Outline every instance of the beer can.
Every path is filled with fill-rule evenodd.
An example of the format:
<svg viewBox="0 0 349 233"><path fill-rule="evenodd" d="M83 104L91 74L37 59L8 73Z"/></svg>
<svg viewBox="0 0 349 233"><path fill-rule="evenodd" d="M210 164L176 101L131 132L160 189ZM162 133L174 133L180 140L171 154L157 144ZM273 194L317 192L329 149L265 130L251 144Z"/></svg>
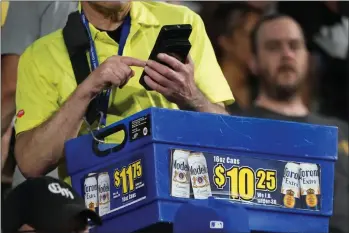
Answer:
<svg viewBox="0 0 349 233"><path fill-rule="evenodd" d="M99 173L98 178L98 190L99 210L99 215L102 216L110 212L110 181L109 174L106 172L102 172L104 173Z"/></svg>
<svg viewBox="0 0 349 233"><path fill-rule="evenodd" d="M190 152L191 151L179 150L178 149L173 151L172 158L172 173L171 192L171 196L182 198L189 198L190 196L190 177L189 170L188 159Z"/></svg>
<svg viewBox="0 0 349 233"><path fill-rule="evenodd" d="M319 210L320 208L320 194L321 196L320 187L320 176L319 174L320 172L318 167L317 164L304 163L300 163L300 178L301 198L302 208L307 209L315 210Z"/></svg>
<svg viewBox="0 0 349 233"><path fill-rule="evenodd" d="M84 181L84 194L85 204L87 208L96 212L97 211L98 203L98 189L97 174L95 173L92 173L88 174Z"/></svg>
<svg viewBox="0 0 349 233"><path fill-rule="evenodd" d="M288 208L299 208L300 206L300 186L299 175L300 165L297 163L288 162L285 166L284 171L281 190L281 199L282 205Z"/></svg>
<svg viewBox="0 0 349 233"><path fill-rule="evenodd" d="M188 161L190 172L191 182L195 200L196 199L206 199L212 195L209 177L207 164L205 156L200 152L191 152L189 156Z"/></svg>

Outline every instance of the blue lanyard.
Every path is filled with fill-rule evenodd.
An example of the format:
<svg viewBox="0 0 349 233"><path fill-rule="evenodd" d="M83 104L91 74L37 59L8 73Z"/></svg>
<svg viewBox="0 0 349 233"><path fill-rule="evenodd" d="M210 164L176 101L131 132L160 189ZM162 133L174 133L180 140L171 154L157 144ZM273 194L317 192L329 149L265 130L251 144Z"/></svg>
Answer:
<svg viewBox="0 0 349 233"><path fill-rule="evenodd" d="M99 65L95 44L92 38L91 32L89 27L89 23L83 11L81 11L81 19L87 31L89 39L90 45L89 53L91 65L91 69L92 71L96 69ZM99 108L98 110L102 112L102 115L100 121L100 125L105 126L106 124L107 111L109 103L109 99L111 91L111 88L108 88L105 92L100 94L97 98L99 98L98 104ZM122 24L120 39L119 42L118 56L122 56L123 52L126 42L128 36L130 32L131 24L131 19L129 13Z"/></svg>

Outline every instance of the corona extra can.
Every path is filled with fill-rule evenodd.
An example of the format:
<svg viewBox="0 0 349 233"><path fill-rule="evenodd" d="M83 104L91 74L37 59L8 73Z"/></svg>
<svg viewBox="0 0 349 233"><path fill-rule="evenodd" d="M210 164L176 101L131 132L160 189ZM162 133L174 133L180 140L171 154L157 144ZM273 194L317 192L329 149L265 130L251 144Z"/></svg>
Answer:
<svg viewBox="0 0 349 233"><path fill-rule="evenodd" d="M206 199L212 195L209 178L208 169L206 159L203 154L204 153L196 152L191 152L189 156L188 161L190 172L191 182L195 200L196 199Z"/></svg>
<svg viewBox="0 0 349 233"><path fill-rule="evenodd" d="M84 185L84 192L85 204L87 208L96 212L98 205L98 189L97 174L95 173L91 173L85 178Z"/></svg>
<svg viewBox="0 0 349 233"><path fill-rule="evenodd" d="M171 196L182 198L189 198L190 196L190 177L189 170L188 159L190 152L191 151L179 150L174 150L172 156L172 173L171 192Z"/></svg>
<svg viewBox="0 0 349 233"><path fill-rule="evenodd" d="M282 182L281 193L282 200L281 201L283 206L287 207L288 208L299 208L300 206L300 187L299 176L300 164L290 162L285 165L284 172L284 174Z"/></svg>
<svg viewBox="0 0 349 233"><path fill-rule="evenodd" d="M302 208L307 209L315 210L319 210L320 208L320 187L319 170L317 164L301 163L300 166L300 178L301 198Z"/></svg>
<svg viewBox="0 0 349 233"><path fill-rule="evenodd" d="M110 180L109 175L107 172L103 172L98 175L98 190L99 210L99 215L102 216L110 212Z"/></svg>

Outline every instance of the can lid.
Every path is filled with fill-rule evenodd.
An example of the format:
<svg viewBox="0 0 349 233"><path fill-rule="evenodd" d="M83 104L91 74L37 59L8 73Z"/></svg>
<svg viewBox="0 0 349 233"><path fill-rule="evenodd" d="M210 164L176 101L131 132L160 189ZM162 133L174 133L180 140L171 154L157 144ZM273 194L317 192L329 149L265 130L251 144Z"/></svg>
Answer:
<svg viewBox="0 0 349 233"><path fill-rule="evenodd" d="M107 174L108 175L110 173L106 172L102 172L98 174L98 176Z"/></svg>
<svg viewBox="0 0 349 233"><path fill-rule="evenodd" d="M203 153L201 152L190 152L190 156L203 156Z"/></svg>
<svg viewBox="0 0 349 233"><path fill-rule="evenodd" d="M173 150L172 154L176 154L174 153L179 154L177 153L182 154L189 155L190 153L190 151L188 150L180 149L176 149L174 150Z"/></svg>

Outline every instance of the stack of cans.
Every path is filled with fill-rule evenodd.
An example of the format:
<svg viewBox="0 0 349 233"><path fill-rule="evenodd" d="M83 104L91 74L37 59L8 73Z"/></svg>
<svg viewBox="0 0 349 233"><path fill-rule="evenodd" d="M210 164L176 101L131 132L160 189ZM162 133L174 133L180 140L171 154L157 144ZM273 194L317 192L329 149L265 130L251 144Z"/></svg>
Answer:
<svg viewBox="0 0 349 233"><path fill-rule="evenodd" d="M101 216L105 215L105 214L109 213L110 209L110 178L108 173L106 172L105 172L97 174L98 173L91 173L85 178L84 185L84 193L85 203L87 207L91 210L95 211L97 213Z"/></svg>
<svg viewBox="0 0 349 233"><path fill-rule="evenodd" d="M290 162L285 165L284 173L281 190L282 202L283 205L288 208L298 208L315 210L319 210L320 206L320 202L319 199L321 194L320 189L319 168L317 164L301 163L300 164L296 163Z"/></svg>
<svg viewBox="0 0 349 233"><path fill-rule="evenodd" d="M174 150L172 157L172 176L171 195L175 197L186 198L190 198L190 187L192 187L193 193L195 199L206 199L212 195L206 159L202 153L198 152L192 152L184 150Z"/></svg>

